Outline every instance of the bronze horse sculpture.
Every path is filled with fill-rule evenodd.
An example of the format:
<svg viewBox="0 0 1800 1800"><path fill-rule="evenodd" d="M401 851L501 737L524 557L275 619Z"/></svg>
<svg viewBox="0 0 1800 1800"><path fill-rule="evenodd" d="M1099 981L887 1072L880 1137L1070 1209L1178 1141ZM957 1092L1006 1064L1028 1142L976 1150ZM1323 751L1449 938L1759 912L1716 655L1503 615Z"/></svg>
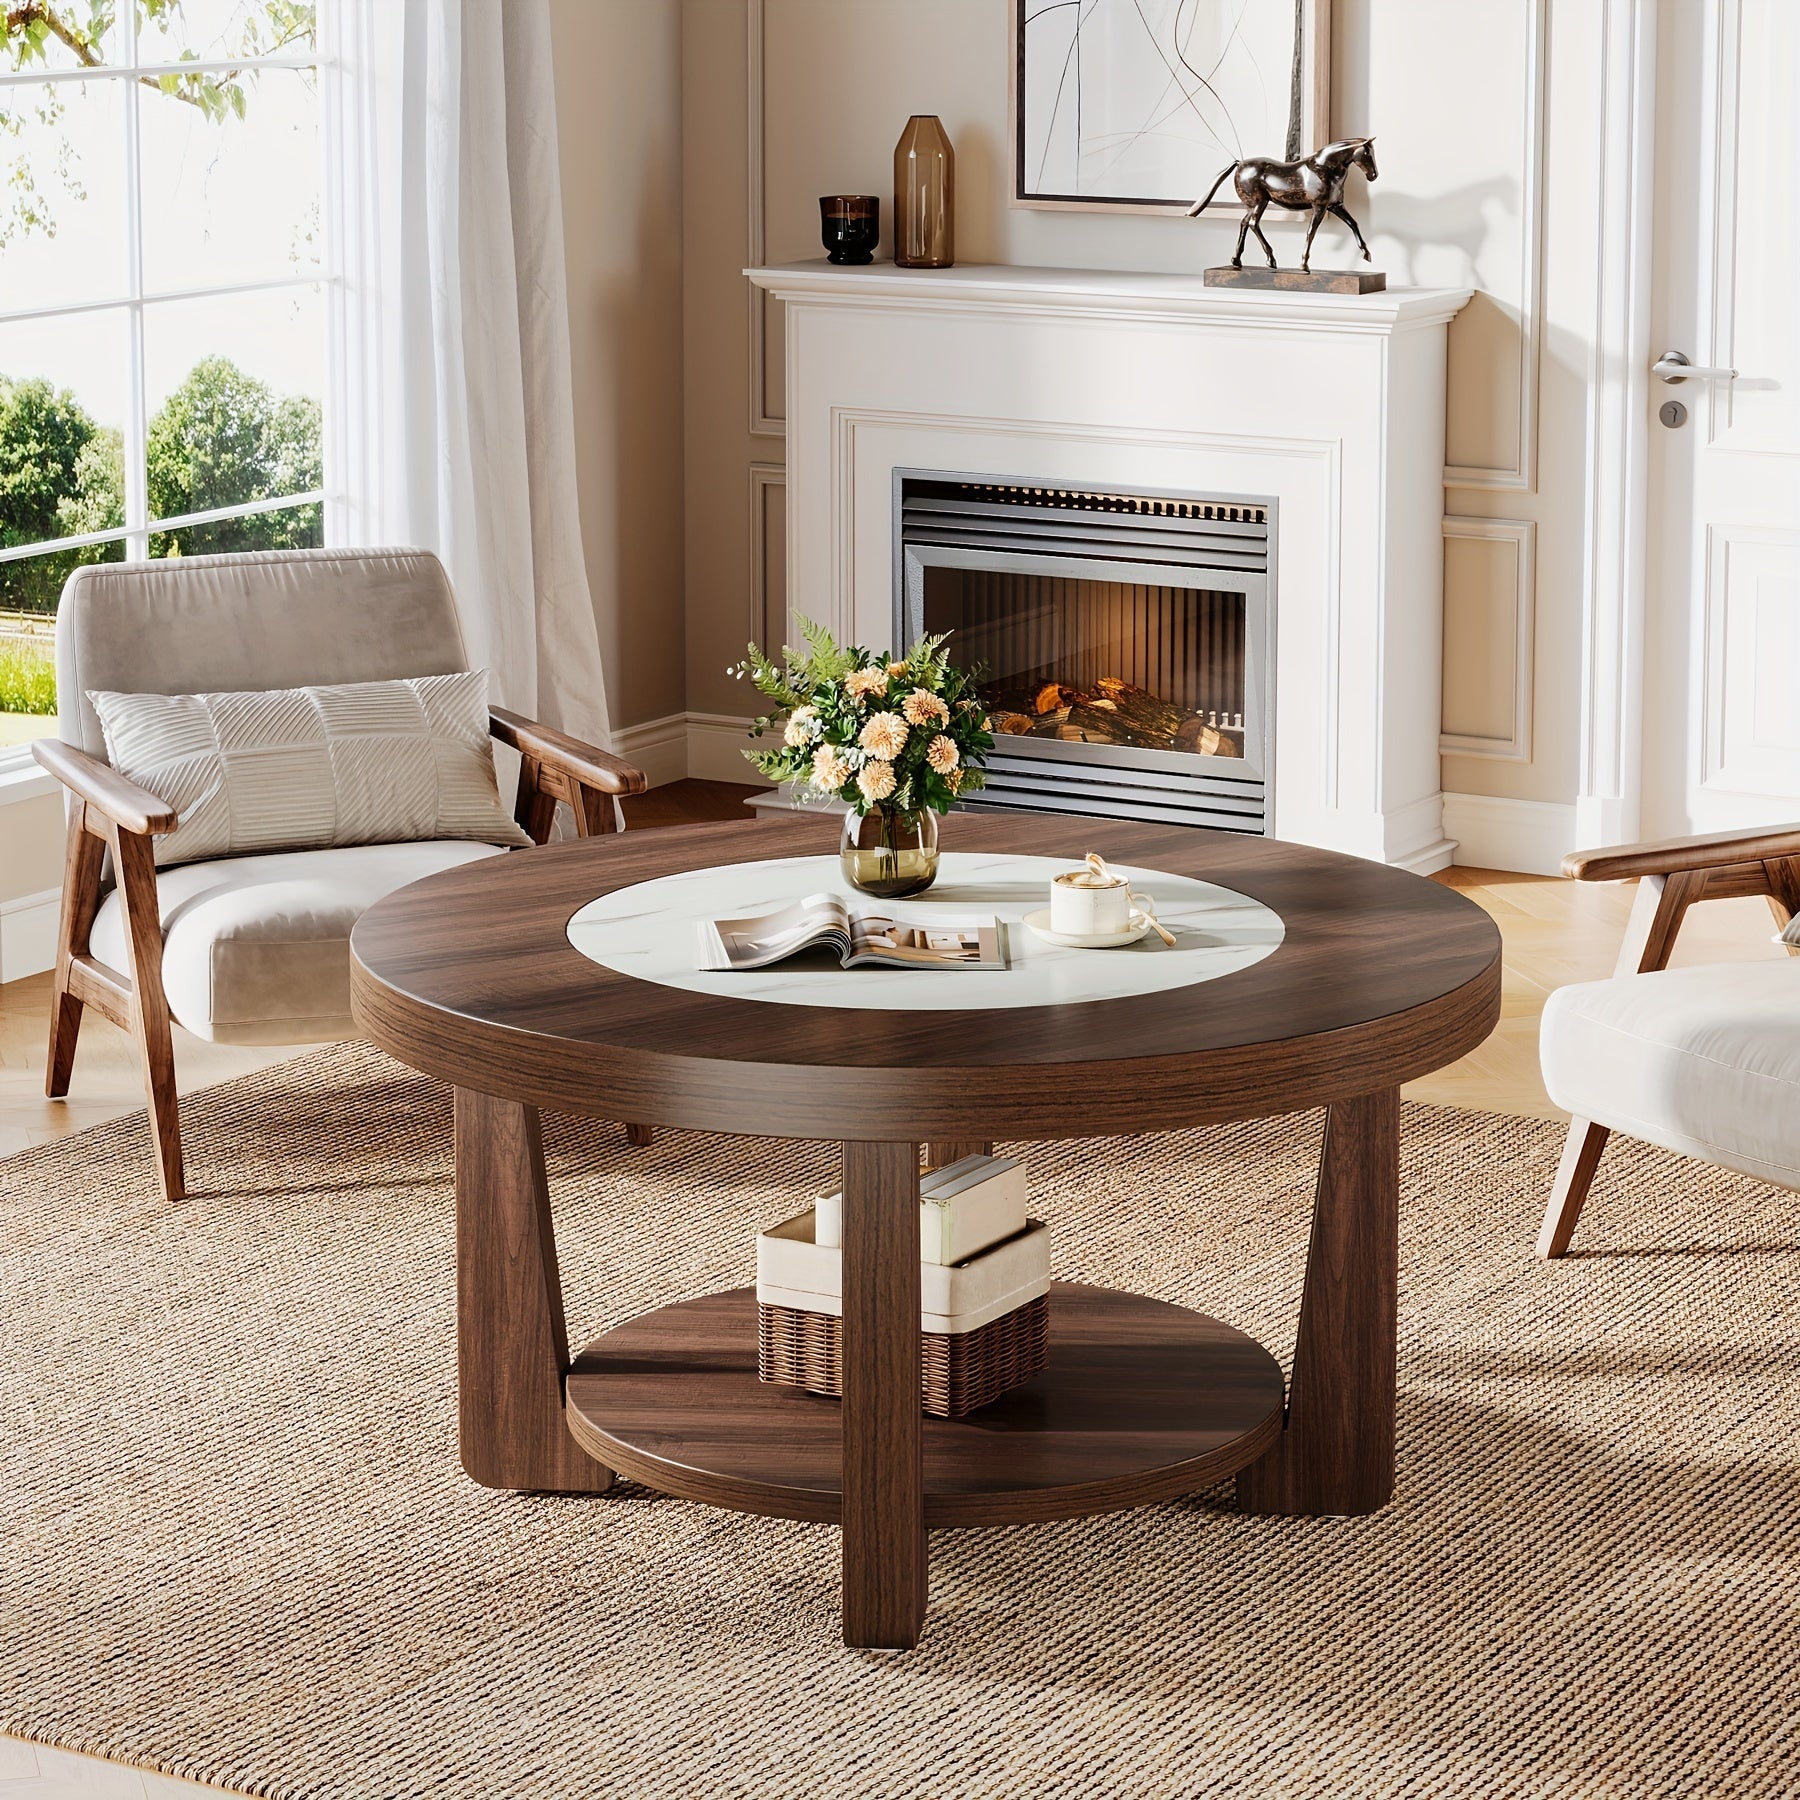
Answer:
<svg viewBox="0 0 1800 1800"><path fill-rule="evenodd" d="M1206 195L1189 210L1189 218L1201 213L1228 177L1233 178L1235 191L1245 210L1231 267L1241 269L1247 236L1252 230L1267 256L1270 269L1278 267L1274 253L1260 228L1260 220L1270 203L1291 211L1312 210L1300 269L1310 271L1310 247L1327 212L1349 225L1365 261L1373 260L1356 222L1342 202L1350 169L1358 168L1372 183L1378 175L1371 137L1336 141L1304 158L1285 162L1259 157L1245 158L1223 169Z"/></svg>

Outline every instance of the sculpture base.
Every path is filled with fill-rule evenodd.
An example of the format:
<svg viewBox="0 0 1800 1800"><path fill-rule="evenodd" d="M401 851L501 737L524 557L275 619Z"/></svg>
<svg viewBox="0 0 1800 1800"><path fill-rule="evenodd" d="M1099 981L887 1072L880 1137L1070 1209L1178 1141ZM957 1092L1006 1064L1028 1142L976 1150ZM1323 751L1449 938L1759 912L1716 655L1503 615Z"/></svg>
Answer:
<svg viewBox="0 0 1800 1800"><path fill-rule="evenodd" d="M1236 268L1226 265L1204 269L1204 285L1211 287L1230 287L1338 294L1365 294L1386 290L1385 273L1370 271L1307 271L1260 268Z"/></svg>

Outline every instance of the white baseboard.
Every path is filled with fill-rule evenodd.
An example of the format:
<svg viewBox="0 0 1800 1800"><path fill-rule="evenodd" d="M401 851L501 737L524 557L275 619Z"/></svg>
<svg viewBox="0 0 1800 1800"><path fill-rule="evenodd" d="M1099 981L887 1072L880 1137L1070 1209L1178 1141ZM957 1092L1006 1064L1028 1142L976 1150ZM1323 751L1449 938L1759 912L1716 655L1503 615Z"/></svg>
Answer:
<svg viewBox="0 0 1800 1800"><path fill-rule="evenodd" d="M9 982L50 970L55 965L56 937L60 905L60 889L55 888L0 902L0 983Z"/></svg>
<svg viewBox="0 0 1800 1800"><path fill-rule="evenodd" d="M744 758L743 752L752 746L748 734L752 721L747 717L690 712L685 715L687 747L687 771L689 778L764 786L773 785Z"/></svg>
<svg viewBox="0 0 1800 1800"><path fill-rule="evenodd" d="M1444 833L1456 841L1455 864L1545 875L1559 875L1562 857L1578 843L1576 808L1574 804L1535 802L1484 795L1446 792L1443 797Z"/></svg>
<svg viewBox="0 0 1800 1800"><path fill-rule="evenodd" d="M770 784L742 757L749 746L750 718L686 711L621 728L612 733L615 752L643 770L652 789L686 778L762 786Z"/></svg>
<svg viewBox="0 0 1800 1800"><path fill-rule="evenodd" d="M614 751L643 771L652 789L686 777L688 763L686 716L680 713L616 729L612 734Z"/></svg>

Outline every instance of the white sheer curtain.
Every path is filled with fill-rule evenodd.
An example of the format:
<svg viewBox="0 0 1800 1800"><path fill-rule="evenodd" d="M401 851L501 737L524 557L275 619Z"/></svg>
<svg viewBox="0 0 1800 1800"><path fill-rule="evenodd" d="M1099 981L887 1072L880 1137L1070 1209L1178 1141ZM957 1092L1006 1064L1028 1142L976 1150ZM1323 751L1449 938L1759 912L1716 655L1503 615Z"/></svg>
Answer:
<svg viewBox="0 0 1800 1800"><path fill-rule="evenodd" d="M575 481L568 324L548 0L328 0L324 7L329 222L337 272L332 309L334 388L326 483L339 498L333 524L339 542L422 544L443 557L457 590L473 664L489 669L493 699L602 745L611 744L598 634L582 553Z"/></svg>

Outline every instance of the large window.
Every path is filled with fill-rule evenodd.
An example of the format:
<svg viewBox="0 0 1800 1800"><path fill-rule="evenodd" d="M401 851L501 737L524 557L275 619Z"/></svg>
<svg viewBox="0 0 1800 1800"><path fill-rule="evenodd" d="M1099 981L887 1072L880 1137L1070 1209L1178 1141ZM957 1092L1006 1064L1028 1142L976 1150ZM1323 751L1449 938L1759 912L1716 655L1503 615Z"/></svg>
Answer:
<svg viewBox="0 0 1800 1800"><path fill-rule="evenodd" d="M323 535L322 406L325 390L326 324L316 6L296 0L0 0L0 753L52 728L55 702L51 647L58 593L72 568L89 562L320 544Z"/></svg>

